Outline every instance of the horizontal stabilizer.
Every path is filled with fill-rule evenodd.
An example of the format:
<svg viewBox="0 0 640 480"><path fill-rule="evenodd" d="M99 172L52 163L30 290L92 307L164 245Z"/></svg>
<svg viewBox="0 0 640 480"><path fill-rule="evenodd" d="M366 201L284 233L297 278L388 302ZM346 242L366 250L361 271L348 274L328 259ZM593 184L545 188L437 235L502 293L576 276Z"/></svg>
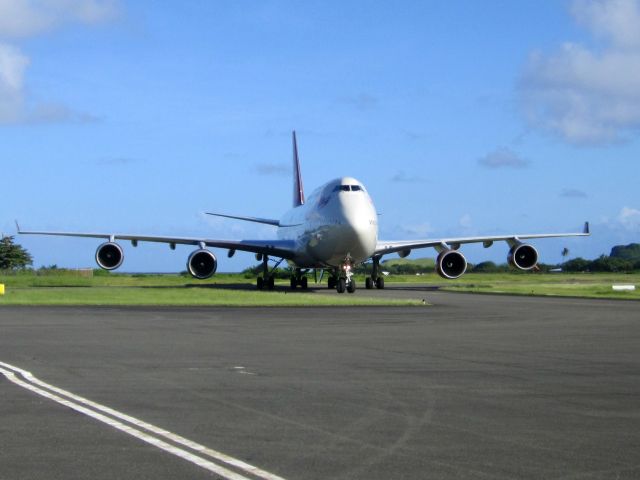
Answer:
<svg viewBox="0 0 640 480"><path fill-rule="evenodd" d="M240 220L271 225L276 226L280 226L279 220L273 219L269 219L254 217L239 216L223 214L218 213L206 212L207 215L209 215Z"/></svg>

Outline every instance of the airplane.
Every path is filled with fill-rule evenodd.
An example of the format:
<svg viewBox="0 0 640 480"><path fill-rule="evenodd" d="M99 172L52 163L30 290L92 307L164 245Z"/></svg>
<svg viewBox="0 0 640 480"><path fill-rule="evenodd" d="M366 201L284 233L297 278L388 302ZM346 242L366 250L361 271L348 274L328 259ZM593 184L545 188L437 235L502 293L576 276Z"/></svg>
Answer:
<svg viewBox="0 0 640 480"><path fill-rule="evenodd" d="M508 263L519 270L531 270L537 267L538 253L534 247L522 240L590 235L589 223L585 222L583 231L573 233L526 234L442 238L421 240L385 241L378 240L378 215L373 202L363 183L352 177L342 177L331 180L318 188L306 198L304 192L295 130L292 134L293 152L293 207L279 219L262 218L205 212L209 215L270 225L277 229L277 238L266 240L223 240L206 238L140 235L130 234L41 231L23 231L17 224L18 234L101 238L107 240L96 249L95 258L98 266L106 270L115 270L123 264L124 250L115 240L130 241L135 248L139 242L155 242L166 243L174 250L177 244L198 246L187 258L187 270L193 277L203 280L211 277L217 270L217 257L207 247L226 249L230 258L238 251L254 253L257 260L262 262L262 276L257 277L256 285L259 290L274 290L273 270L285 259L292 268L291 289L308 287L307 273L313 269L329 271L327 287L341 293L354 293L356 289L353 268L371 260L372 268L365 282L366 289L384 289L384 276L380 275L380 260L385 255L396 253L403 258L416 249L434 248L438 254L435 263L437 273L445 279L457 279L467 270L467 260L459 250L463 244L482 243L486 249L501 240L508 244ZM273 268L269 269L269 257L279 259Z"/></svg>

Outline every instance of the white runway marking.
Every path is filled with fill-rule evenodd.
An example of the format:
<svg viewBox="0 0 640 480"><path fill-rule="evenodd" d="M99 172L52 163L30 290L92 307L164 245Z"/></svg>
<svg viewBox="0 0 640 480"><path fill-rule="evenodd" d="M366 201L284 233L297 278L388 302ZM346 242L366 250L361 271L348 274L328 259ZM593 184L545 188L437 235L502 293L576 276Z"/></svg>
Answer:
<svg viewBox="0 0 640 480"><path fill-rule="evenodd" d="M219 452L143 421L44 382L36 378L30 372L0 361L0 372L9 380L19 386L97 420L163 450L219 475L227 480L251 480L251 479L183 449L170 444L156 437L161 437L172 442L190 449L200 454L241 470L245 474L266 480L284 480L283 478L268 472L235 458Z"/></svg>

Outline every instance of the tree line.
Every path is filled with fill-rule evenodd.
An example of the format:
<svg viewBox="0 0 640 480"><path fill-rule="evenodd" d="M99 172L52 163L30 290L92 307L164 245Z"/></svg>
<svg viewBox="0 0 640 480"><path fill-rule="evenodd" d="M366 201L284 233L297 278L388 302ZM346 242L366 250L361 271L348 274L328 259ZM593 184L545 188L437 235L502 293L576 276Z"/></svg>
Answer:
<svg viewBox="0 0 640 480"><path fill-rule="evenodd" d="M593 260L590 260L579 257L565 261L559 264L539 264L540 271L546 271L561 270L567 272L627 272L640 271L640 244L636 243L631 244L614 246L609 255L602 255ZM498 265L491 261L475 264L470 271L482 273L495 273L509 270L508 265L504 264ZM564 249L563 256L566 256Z"/></svg>

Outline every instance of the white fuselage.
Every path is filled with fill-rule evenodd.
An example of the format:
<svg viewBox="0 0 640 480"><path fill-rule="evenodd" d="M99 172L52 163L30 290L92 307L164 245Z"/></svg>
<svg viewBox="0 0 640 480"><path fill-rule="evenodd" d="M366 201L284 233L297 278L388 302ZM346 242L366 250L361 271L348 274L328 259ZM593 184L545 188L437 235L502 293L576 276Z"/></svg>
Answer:
<svg viewBox="0 0 640 480"><path fill-rule="evenodd" d="M304 204L289 211L281 218L278 230L278 238L284 240L292 240L296 243L295 258L290 261L300 268L325 267L338 267L346 263L358 264L371 257L375 250L378 236L377 214L371 198L360 182L350 177L343 177L331 181L315 190L306 200Z"/></svg>

